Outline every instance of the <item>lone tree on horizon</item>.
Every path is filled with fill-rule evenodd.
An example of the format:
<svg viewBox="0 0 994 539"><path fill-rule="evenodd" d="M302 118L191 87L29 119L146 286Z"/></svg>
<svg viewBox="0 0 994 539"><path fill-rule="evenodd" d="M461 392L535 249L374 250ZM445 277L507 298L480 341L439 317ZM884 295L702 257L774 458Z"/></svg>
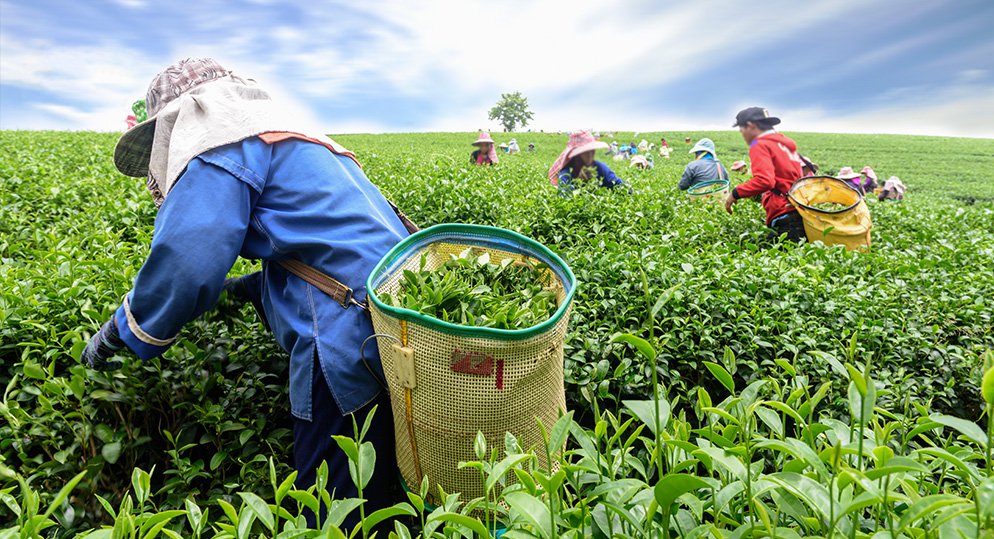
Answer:
<svg viewBox="0 0 994 539"><path fill-rule="evenodd" d="M533 117L533 113L528 108L528 104L527 99L520 92L502 93L501 98L494 107L489 110L489 120L499 120L503 127L505 132L509 132L514 131L517 126L525 127Z"/></svg>

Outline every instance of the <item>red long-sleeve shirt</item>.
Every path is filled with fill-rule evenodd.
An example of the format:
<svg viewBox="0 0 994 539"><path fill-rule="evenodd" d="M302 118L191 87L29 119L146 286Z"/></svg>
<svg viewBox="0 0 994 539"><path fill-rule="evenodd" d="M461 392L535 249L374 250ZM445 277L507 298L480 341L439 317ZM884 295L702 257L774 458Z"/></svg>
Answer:
<svg viewBox="0 0 994 539"><path fill-rule="evenodd" d="M762 194L762 204L766 214L766 224L769 225L777 217L796 210L790 203L786 195L793 183L802 176L801 167L802 163L798 154L796 142L779 133L774 132L762 134L751 142L749 153L753 173L753 177L733 190L736 198L747 198Z"/></svg>

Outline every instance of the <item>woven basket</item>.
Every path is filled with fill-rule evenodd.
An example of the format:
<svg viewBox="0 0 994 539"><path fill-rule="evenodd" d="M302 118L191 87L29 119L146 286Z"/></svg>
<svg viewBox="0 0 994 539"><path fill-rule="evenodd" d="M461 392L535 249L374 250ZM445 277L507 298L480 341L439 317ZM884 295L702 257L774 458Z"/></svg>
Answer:
<svg viewBox="0 0 994 539"><path fill-rule="evenodd" d="M695 201L706 200L712 198L726 198L729 190L729 181L717 179L701 182L688 189L687 193L689 198Z"/></svg>
<svg viewBox="0 0 994 539"><path fill-rule="evenodd" d="M537 419L549 429L565 410L563 348L576 282L568 265L541 244L510 231L485 226L441 224L412 235L392 249L374 269L367 281L369 303L383 368L389 386L396 433L396 455L403 479L412 491L417 491L425 475L429 479L431 503L439 503L438 485L448 493L461 492L464 500L484 496L482 480L477 470L459 468L459 462L478 460L472 449L478 431L485 435L488 448L503 448L506 431L516 436L523 450L536 449L540 466L548 469ZM550 285L557 295L559 308L549 320L525 330L507 330L456 325L403 308L384 305L379 296L397 291L405 269L417 271L425 254L427 269L435 269L468 248L489 253L492 260L512 259L541 262L550 268Z"/></svg>

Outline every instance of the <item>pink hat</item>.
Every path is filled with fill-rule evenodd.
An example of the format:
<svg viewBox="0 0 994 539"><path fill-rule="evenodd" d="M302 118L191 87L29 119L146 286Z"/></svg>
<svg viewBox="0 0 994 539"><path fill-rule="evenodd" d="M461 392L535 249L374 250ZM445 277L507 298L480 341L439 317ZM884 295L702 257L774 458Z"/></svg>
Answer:
<svg viewBox="0 0 994 539"><path fill-rule="evenodd" d="M491 137L488 132L483 132L481 131L478 138L472 145L478 145L486 143L494 144L494 140Z"/></svg>
<svg viewBox="0 0 994 539"><path fill-rule="evenodd" d="M840 179L850 179L859 178L860 174L855 172L852 167L842 167L837 174L836 177Z"/></svg>
<svg viewBox="0 0 994 539"><path fill-rule="evenodd" d="M568 143L564 151L560 155L549 170L548 176L552 185L558 185L558 174L574 156L590 151L609 148L609 144L596 140L589 131L579 131L571 133Z"/></svg>
<svg viewBox="0 0 994 539"><path fill-rule="evenodd" d="M734 171L743 170L747 167L745 162L741 160L736 160L732 165L730 169Z"/></svg>
<svg viewBox="0 0 994 539"><path fill-rule="evenodd" d="M866 176L871 179L876 180L877 176L874 170L869 166L864 166L862 170L861 169L861 174Z"/></svg>

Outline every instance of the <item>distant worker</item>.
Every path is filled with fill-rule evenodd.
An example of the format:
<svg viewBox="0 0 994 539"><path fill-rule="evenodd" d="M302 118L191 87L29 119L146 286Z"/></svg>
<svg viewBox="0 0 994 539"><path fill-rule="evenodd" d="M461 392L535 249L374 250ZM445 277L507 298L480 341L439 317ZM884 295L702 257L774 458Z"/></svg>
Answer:
<svg viewBox="0 0 994 539"><path fill-rule="evenodd" d="M736 172L740 174L744 174L748 173L748 167L746 162L742 160L736 160L732 165L730 171Z"/></svg>
<svg viewBox="0 0 994 539"><path fill-rule="evenodd" d="M733 206L739 199L762 195L762 205L766 214L766 225L773 229L767 237L767 241L774 240L784 233L789 241L800 241L806 238L802 217L791 204L786 194L794 183L801 177L801 161L794 141L777 132L774 127L781 122L779 118L771 117L766 109L759 107L751 107L738 112L734 126L738 127L743 138L749 146L749 157L752 168L752 178L732 189L725 201L726 211L731 214Z"/></svg>
<svg viewBox="0 0 994 539"><path fill-rule="evenodd" d="M885 181L878 195L878 200L892 200L899 201L903 200L907 187L897 176L892 176L887 180Z"/></svg>
<svg viewBox="0 0 994 539"><path fill-rule="evenodd" d="M508 150L507 150L509 154L515 154L520 152L520 148L516 139L511 139L508 145Z"/></svg>
<svg viewBox="0 0 994 539"><path fill-rule="evenodd" d="M659 150L659 155L664 158L669 160L670 156L671 150L665 138L661 138Z"/></svg>
<svg viewBox="0 0 994 539"><path fill-rule="evenodd" d="M501 143L497 146L499 150L504 153L508 153L508 144L506 143Z"/></svg>
<svg viewBox="0 0 994 539"><path fill-rule="evenodd" d="M649 170L654 168L654 163L652 160L651 155L637 155L632 157L630 162L629 167L635 167L639 168L643 170Z"/></svg>
<svg viewBox="0 0 994 539"><path fill-rule="evenodd" d="M480 166L484 165L497 164L499 161L496 151L494 142L488 133L481 131L478 138L472 145L477 146L477 150L472 152L470 162L473 164Z"/></svg>
<svg viewBox="0 0 994 539"><path fill-rule="evenodd" d="M535 152L536 148L534 143L529 143L527 149L528 152Z"/></svg>
<svg viewBox="0 0 994 539"><path fill-rule="evenodd" d="M696 158L687 165L678 185L679 190L686 190L702 182L713 180L729 180L728 170L718 161L714 144L710 138L702 138L688 153L695 154Z"/></svg>
<svg viewBox="0 0 994 539"><path fill-rule="evenodd" d="M872 192L872 188L868 190L866 182L864 182L862 174L855 172L852 167L847 166L841 168L837 174L836 177L846 182L846 184L857 190L861 195L865 195L867 191ZM875 183L873 183L873 188L875 188Z"/></svg>
<svg viewBox="0 0 994 539"><path fill-rule="evenodd" d="M608 154L611 155L615 155L619 154L619 147L617 141L612 141L608 149Z"/></svg>
<svg viewBox="0 0 994 539"><path fill-rule="evenodd" d="M879 187L876 172L869 166L864 166L860 173L863 178L862 183L863 190L867 193L871 193Z"/></svg>
<svg viewBox="0 0 994 539"><path fill-rule="evenodd" d="M692 143L692 141L691 137L687 136L684 140L685 144L689 144L688 145Z"/></svg>
<svg viewBox="0 0 994 539"><path fill-rule="evenodd" d="M576 188L589 183L596 178L599 182L599 187L612 188L626 185L605 163L595 160L595 150L607 148L608 144L596 140L589 131L579 131L571 134L567 146L547 172L551 183L559 188L560 194L565 196L572 193Z"/></svg>

